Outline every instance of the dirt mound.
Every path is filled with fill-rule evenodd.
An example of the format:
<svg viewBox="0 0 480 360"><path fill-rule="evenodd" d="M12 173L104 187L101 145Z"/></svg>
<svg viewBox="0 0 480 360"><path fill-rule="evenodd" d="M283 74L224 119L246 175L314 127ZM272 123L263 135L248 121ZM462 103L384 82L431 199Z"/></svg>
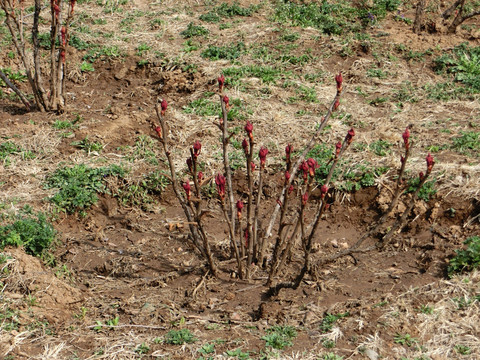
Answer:
<svg viewBox="0 0 480 360"><path fill-rule="evenodd" d="M26 301L31 308L36 317L44 318L51 325L57 325L66 322L71 316L73 308L84 299L82 291L69 284L64 280L57 277L51 269L42 264L41 260L25 253L21 248L10 248L5 251L6 257L11 257L9 267L9 274L4 282L5 289L3 295L7 298Z"/></svg>

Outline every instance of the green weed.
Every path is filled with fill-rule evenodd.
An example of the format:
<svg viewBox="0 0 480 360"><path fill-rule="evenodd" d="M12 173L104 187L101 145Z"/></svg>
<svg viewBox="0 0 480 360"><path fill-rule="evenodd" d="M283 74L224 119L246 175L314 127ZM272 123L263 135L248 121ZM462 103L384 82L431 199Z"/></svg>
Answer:
<svg viewBox="0 0 480 360"><path fill-rule="evenodd" d="M474 156L478 157L480 152L480 132L468 131L464 131L466 132L461 132L460 136L453 139L453 143L450 147L463 155Z"/></svg>
<svg viewBox="0 0 480 360"><path fill-rule="evenodd" d="M118 47L119 46L105 46L101 47L97 46L94 48L89 50L86 55L84 55L82 59L91 63L93 63L98 59L104 60L110 58L116 58L121 57L124 55L123 54Z"/></svg>
<svg viewBox="0 0 480 360"><path fill-rule="evenodd" d="M445 54L439 57L434 60L434 70L441 74L452 74L455 81L462 83L474 93L480 93L480 47L471 47L466 43L464 43L455 47L450 54Z"/></svg>
<svg viewBox="0 0 480 360"><path fill-rule="evenodd" d="M258 10L259 6L257 5L251 5L248 7L241 7L237 1L231 4L223 3L213 9L207 13L200 16L199 19L206 22L215 23L219 22L223 18L231 18L237 16L241 16L246 17L251 15Z"/></svg>
<svg viewBox="0 0 480 360"><path fill-rule="evenodd" d="M242 42L238 42L235 44L227 45L223 46L209 45L201 54L202 57L212 60L218 60L222 59L229 60L234 60L241 56L246 50L246 45Z"/></svg>
<svg viewBox="0 0 480 360"><path fill-rule="evenodd" d="M431 199L430 198L436 194L435 184L437 179L433 179L435 180L428 181L424 183L418 194L418 198L427 202ZM420 178L418 176L408 180L407 185L407 189L406 187L405 193L411 193L415 191L416 191L420 182Z"/></svg>
<svg viewBox="0 0 480 360"><path fill-rule="evenodd" d="M70 167L63 167L56 170L52 175L48 176L45 185L46 188L56 188L60 190L50 199L59 209L70 214L79 211L81 215L86 215L85 211L91 207L98 199L97 193L108 193L105 183L106 176L115 176L124 177L125 173L124 169L118 166L113 165L107 168L91 168L83 164Z"/></svg>
<svg viewBox="0 0 480 360"><path fill-rule="evenodd" d="M394 336L394 342L401 345L405 345L408 347L410 347L419 342L418 341L418 340L410 335L411 334L407 334L403 335L398 333Z"/></svg>
<svg viewBox="0 0 480 360"><path fill-rule="evenodd" d="M178 345L182 345L186 343L192 343L198 340L197 339L192 333L191 333L189 329L183 328L185 329L176 330L172 330L168 332L165 336L165 343L169 344Z"/></svg>
<svg viewBox="0 0 480 360"><path fill-rule="evenodd" d="M150 350L149 346L145 343L142 343L136 347L134 351L135 353L140 354L147 354Z"/></svg>
<svg viewBox="0 0 480 360"><path fill-rule="evenodd" d="M226 84L229 85L239 85L242 78L249 78L253 77L258 78L265 84L276 83L276 81L283 78L287 77L292 74L290 73L278 68L270 66L254 65L246 65L244 66L236 67L232 67L226 68L222 71L227 79Z"/></svg>
<svg viewBox="0 0 480 360"><path fill-rule="evenodd" d="M72 142L71 145L83 150L88 154L92 153L93 152L98 152L102 150L103 149L103 145L101 143L97 142L92 142L88 139L87 135L83 140Z"/></svg>
<svg viewBox="0 0 480 360"><path fill-rule="evenodd" d="M473 236L468 238L464 241L464 245L466 245L466 249L456 250L456 254L449 262L447 270L449 276L453 276L454 273L469 272L480 267L480 236Z"/></svg>
<svg viewBox="0 0 480 360"><path fill-rule="evenodd" d="M369 145L370 150L373 151L375 155L380 156L384 156L388 155L393 144L387 141L383 140L377 140Z"/></svg>
<svg viewBox="0 0 480 360"><path fill-rule="evenodd" d="M320 330L324 333L326 333L332 330L334 325L339 319L350 316L350 315L347 311L346 313L332 314L327 313L322 320L322 321L320 325Z"/></svg>
<svg viewBox="0 0 480 360"><path fill-rule="evenodd" d="M46 214L39 213L35 216L28 214L20 215L14 223L0 227L0 249L2 249L6 246L23 246L26 253L36 256L45 258L46 252L55 240L57 232L47 220Z"/></svg>
<svg viewBox="0 0 480 360"><path fill-rule="evenodd" d="M119 187L116 194L114 194L119 200L122 205L127 206L139 206L147 210L149 204L155 203L155 196L161 196L170 182L168 178L164 174L159 171L154 171L145 176L140 181L132 182L124 181Z"/></svg>
<svg viewBox="0 0 480 360"><path fill-rule="evenodd" d="M190 38L198 36L205 36L209 34L209 30L204 27L200 25L196 25L191 22L192 23L189 23L186 29L180 33L181 36L185 38Z"/></svg>
<svg viewBox="0 0 480 360"><path fill-rule="evenodd" d="M327 353L321 358L324 360L343 360L343 356L337 355L333 353Z"/></svg>
<svg viewBox="0 0 480 360"><path fill-rule="evenodd" d="M250 355L248 351L247 352L243 352L240 348L233 350L228 350L225 352L227 356L231 357L235 357L238 359L243 360L250 359Z"/></svg>
<svg viewBox="0 0 480 360"><path fill-rule="evenodd" d="M266 330L267 335L263 336L261 340L265 340L267 346L271 347L275 349L282 349L288 346L292 346L293 344L291 340L297 336L297 330L292 326L274 326Z"/></svg>
<svg viewBox="0 0 480 360"><path fill-rule="evenodd" d="M470 355L471 353L471 348L469 346L463 345L455 345L455 347L454 348L457 353L461 355Z"/></svg>

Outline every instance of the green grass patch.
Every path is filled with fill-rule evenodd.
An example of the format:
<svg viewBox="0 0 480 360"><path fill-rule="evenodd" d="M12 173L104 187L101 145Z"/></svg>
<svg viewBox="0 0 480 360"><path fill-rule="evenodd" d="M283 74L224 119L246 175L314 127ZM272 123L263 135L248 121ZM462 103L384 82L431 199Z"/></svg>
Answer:
<svg viewBox="0 0 480 360"><path fill-rule="evenodd" d="M292 341L297 335L296 329L292 326L274 326L266 330L267 334L261 338L266 342L266 346L272 347L272 348L281 350L282 349L293 345Z"/></svg>
<svg viewBox="0 0 480 360"><path fill-rule="evenodd" d="M346 156L341 159L333 173L332 180L337 190L348 192L361 190L361 188L375 186L375 178L387 172L388 167L373 167L368 163L354 163ZM324 180L327 176L330 170L332 164L331 160L335 151L334 146L329 146L323 143L317 145L307 154L307 158L311 157L317 161L320 167L316 169L315 180L318 184L323 184Z"/></svg>
<svg viewBox="0 0 480 360"><path fill-rule="evenodd" d="M199 19L203 21L213 23L217 23L221 21L221 19L234 17L239 16L245 17L250 16L254 13L259 10L259 5L251 5L248 7L242 7L237 1L231 4L223 3L213 9L207 13L200 16Z"/></svg>
<svg viewBox="0 0 480 360"><path fill-rule="evenodd" d="M198 36L205 36L209 34L209 30L204 27L200 25L195 25L193 22L189 23L186 29L179 34L184 38L190 38Z"/></svg>
<svg viewBox="0 0 480 360"><path fill-rule="evenodd" d="M420 190L418 194L418 198L427 202L435 195L437 191L435 188L436 179L430 181L426 181ZM411 178L407 183L407 187L405 191L405 193L411 193L415 191L418 187L420 182L420 178L417 176L418 177Z"/></svg>
<svg viewBox="0 0 480 360"><path fill-rule="evenodd" d="M209 45L201 54L202 57L212 60L234 60L241 56L242 54L246 52L246 45L242 42L237 42L236 44L232 44L223 46Z"/></svg>
<svg viewBox="0 0 480 360"><path fill-rule="evenodd" d="M176 330L172 330L168 332L165 336L165 343L167 344L178 345L182 345L188 343L192 343L196 341L197 341L197 339L194 335L189 329L183 328L185 329Z"/></svg>
<svg viewBox="0 0 480 360"><path fill-rule="evenodd" d="M155 203L155 197L160 197L164 192L170 181L161 171L154 171L144 176L140 179L135 181L126 181L124 178L114 196L118 198L120 203L124 206L136 206L141 208L146 211L150 210L150 205Z"/></svg>
<svg viewBox="0 0 480 360"><path fill-rule="evenodd" d="M113 165L109 167L95 168L91 168L84 164L80 164L72 167L63 167L56 170L52 175L48 176L45 184L45 188L55 188L59 191L52 197L49 200L55 204L60 210L70 214L74 213L78 211L82 216L86 215L86 211L94 204L98 201L97 193L108 193L105 181L107 176L112 176L125 177L125 170L118 166Z"/></svg>
<svg viewBox="0 0 480 360"><path fill-rule="evenodd" d="M468 238L464 241L465 249L455 250L456 254L449 262L447 270L450 277L457 273L468 272L472 271L475 269L480 268L480 236L473 236Z"/></svg>
<svg viewBox="0 0 480 360"><path fill-rule="evenodd" d="M330 332L333 328L333 327L339 319L350 316L349 312L344 313L334 314L326 313L322 320L320 324L320 329L322 333L326 333Z"/></svg>
<svg viewBox="0 0 480 360"><path fill-rule="evenodd" d="M35 256L45 258L46 253L54 241L57 233L53 226L48 222L45 214L41 213L34 215L29 212L24 212L17 217L16 221L11 224L0 227L0 249L2 249L6 246L23 246L26 253Z"/></svg>
<svg viewBox="0 0 480 360"><path fill-rule="evenodd" d="M240 85L240 79L245 78L257 78L261 80L265 84L275 84L277 80L285 78L291 75L291 73L278 68L272 66L252 65L247 65L243 66L237 67L232 67L226 68L222 71L226 78L226 85Z"/></svg>
<svg viewBox="0 0 480 360"><path fill-rule="evenodd" d="M468 131L462 131L460 136L453 138L451 148L456 151L464 155L478 157L480 150L480 132Z"/></svg>
<svg viewBox="0 0 480 360"><path fill-rule="evenodd" d="M398 0L374 0L370 7L365 4L357 7L350 1L342 1L329 2L325 0L316 2L294 2L286 0L276 1L274 17L274 21L287 22L294 26L309 27L313 27L317 29L322 33L329 35L341 35L347 33L358 32L364 27L371 25L383 19L389 11L396 11L401 2Z"/></svg>
<svg viewBox="0 0 480 360"><path fill-rule="evenodd" d="M434 69L437 73L451 76L456 81L461 83L470 89L474 93L480 93L480 47L471 47L466 42L453 48L450 53L437 57L434 61Z"/></svg>

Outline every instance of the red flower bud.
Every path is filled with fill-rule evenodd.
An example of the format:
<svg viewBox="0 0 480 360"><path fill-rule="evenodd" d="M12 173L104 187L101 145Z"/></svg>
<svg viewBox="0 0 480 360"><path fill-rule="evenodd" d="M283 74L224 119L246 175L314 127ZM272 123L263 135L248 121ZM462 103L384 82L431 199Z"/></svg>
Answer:
<svg viewBox="0 0 480 360"><path fill-rule="evenodd" d="M302 196L302 205L304 205L305 206L308 200L308 196L309 197L307 192L305 192Z"/></svg>
<svg viewBox="0 0 480 360"><path fill-rule="evenodd" d="M424 174L425 173L421 172L419 174L419 178L421 181L424 177Z"/></svg>
<svg viewBox="0 0 480 360"><path fill-rule="evenodd" d="M335 153L335 157L338 157L340 153L342 147L342 143L340 141L338 142L337 143L335 147L336 147Z"/></svg>
<svg viewBox="0 0 480 360"><path fill-rule="evenodd" d="M299 169L303 172L303 177L304 181L306 181L309 173L309 167L306 161L303 161L300 165Z"/></svg>
<svg viewBox="0 0 480 360"><path fill-rule="evenodd" d="M166 100L164 98L161 102L161 114L162 116L166 114L165 113L167 109L168 104Z"/></svg>
<svg viewBox="0 0 480 360"><path fill-rule="evenodd" d="M408 151L409 145L409 139L410 135L409 128L408 126L402 135L404 141L405 147Z"/></svg>
<svg viewBox="0 0 480 360"><path fill-rule="evenodd" d="M242 147L244 150L246 156L248 156L248 143L247 139L243 139L242 143Z"/></svg>
<svg viewBox="0 0 480 360"><path fill-rule="evenodd" d="M217 191L222 201L224 200L225 194L225 187L226 181L225 177L221 174L218 174L215 178L215 182L217 187Z"/></svg>
<svg viewBox="0 0 480 360"><path fill-rule="evenodd" d="M62 45L65 47L66 43L66 28L67 27L63 26L62 25L61 32Z"/></svg>
<svg viewBox="0 0 480 360"><path fill-rule="evenodd" d="M286 170L285 175L285 183L286 185L289 181L291 177L291 175L288 170L287 172Z"/></svg>
<svg viewBox="0 0 480 360"><path fill-rule="evenodd" d="M225 102L225 106L228 110L229 106L229 97L226 95L225 95L222 100L223 100L224 104Z"/></svg>
<svg viewBox="0 0 480 360"><path fill-rule="evenodd" d="M340 71L339 74L335 76L335 80L337 84L337 91L340 92L342 91L342 87L343 79L342 74Z"/></svg>
<svg viewBox="0 0 480 360"><path fill-rule="evenodd" d="M248 120L244 128L247 134L250 139L253 139L253 133L252 135L253 129L253 124L251 124Z"/></svg>
<svg viewBox="0 0 480 360"><path fill-rule="evenodd" d="M243 202L240 200L238 200L236 204L237 212L237 213L238 218L242 218L241 217L242 210L244 206Z"/></svg>
<svg viewBox="0 0 480 360"><path fill-rule="evenodd" d="M259 151L260 165L261 168L263 169L265 166L266 161L266 157L268 153L268 149L267 148L262 146Z"/></svg>
<svg viewBox="0 0 480 360"><path fill-rule="evenodd" d="M194 156L197 157L198 157L199 154L200 156L201 147L202 147L201 143L197 140L194 144L193 146L194 152Z"/></svg>
<svg viewBox="0 0 480 360"><path fill-rule="evenodd" d="M222 92L224 86L225 80L225 78L223 74L217 79L219 86L219 91Z"/></svg>
<svg viewBox="0 0 480 360"><path fill-rule="evenodd" d="M73 14L75 5L76 4L76 0L70 0L70 4L71 8L70 13Z"/></svg>
<svg viewBox="0 0 480 360"><path fill-rule="evenodd" d="M189 183L190 182L184 182L183 185L182 185L186 193L187 199L188 200L190 200L191 187Z"/></svg>
<svg viewBox="0 0 480 360"><path fill-rule="evenodd" d="M328 187L325 183L324 185L322 185L320 189L321 191L321 196L323 199L328 191Z"/></svg>
<svg viewBox="0 0 480 360"><path fill-rule="evenodd" d="M253 173L255 171L256 167L255 163L253 162L251 162L250 166L251 164L251 172Z"/></svg>
<svg viewBox="0 0 480 360"><path fill-rule="evenodd" d="M431 172L432 169L434 165L435 164L434 159L431 155L429 152L426 158L427 166L427 171L428 173Z"/></svg>
<svg viewBox="0 0 480 360"><path fill-rule="evenodd" d="M319 166L316 160L312 158L310 158L307 160L307 164L309 169L309 174L312 178L315 174L315 171Z"/></svg>
<svg viewBox="0 0 480 360"><path fill-rule="evenodd" d="M199 183L201 183L204 177L204 176L203 172L199 171L201 172L198 172L197 177Z"/></svg>
<svg viewBox="0 0 480 360"><path fill-rule="evenodd" d="M293 150L293 146L290 144L288 144L285 149L286 157L286 158L287 163L290 162L290 157Z"/></svg>
<svg viewBox="0 0 480 360"><path fill-rule="evenodd" d="M355 132L353 128L351 128L348 132L346 138L347 143L350 144L353 140L354 135L355 137Z"/></svg>
<svg viewBox="0 0 480 360"><path fill-rule="evenodd" d="M333 111L337 110L340 104L340 100L337 98L335 102L333 107Z"/></svg>
<svg viewBox="0 0 480 360"><path fill-rule="evenodd" d="M159 137L160 138L162 138L162 130L160 126L157 126L155 129L155 131Z"/></svg>
<svg viewBox="0 0 480 360"><path fill-rule="evenodd" d="M293 184L291 184L288 190L288 194L290 194L294 191L294 187Z"/></svg>

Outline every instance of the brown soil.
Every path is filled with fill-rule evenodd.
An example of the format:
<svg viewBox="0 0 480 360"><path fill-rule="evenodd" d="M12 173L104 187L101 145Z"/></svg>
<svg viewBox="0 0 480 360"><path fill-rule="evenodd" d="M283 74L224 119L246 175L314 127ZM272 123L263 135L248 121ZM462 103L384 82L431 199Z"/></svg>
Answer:
<svg viewBox="0 0 480 360"><path fill-rule="evenodd" d="M297 290L283 290L274 299L266 296L266 272L257 266L251 280L239 280L234 275L233 263L228 259L228 238L217 200L209 199L212 216L207 222L214 252L222 270L216 278L210 275L198 253L187 240L188 233L183 214L170 187L147 209L122 206L113 196L103 195L86 216L60 214L54 224L59 233L59 241L54 254L60 267L53 269L19 249L7 248L3 251L13 259L4 267L10 269L1 282L1 311L15 311L16 329L0 329L0 357L14 359L40 358L45 359L122 359L145 358L196 359L203 355L197 351L203 344L215 342L215 358L222 358L229 350L240 349L256 359L266 352L264 336L270 327L277 324L295 326L299 335L279 358L320 358L329 352L351 359L397 359L419 356L422 351L395 341L397 334L409 334L426 346L431 359L475 359L480 356L478 323L457 336L471 337L471 357L462 357L436 337L435 329L425 327L418 309L429 304L441 313L446 292L449 300L460 294L460 280L445 281L448 261L466 238L479 233L480 225L471 219L480 213L475 179L479 169L471 168L465 172L459 155L447 150L436 155L439 173L452 169L452 180L439 180L439 193L427 203L418 202L408 224L387 248L342 258L331 264L317 268L315 274L307 276ZM139 57L130 55L120 60L97 61L93 74L70 74L68 110L64 115L26 113L18 102L1 99L0 134L5 140L20 135L19 144L44 156L31 161L19 161L12 166L0 165L0 200L5 204L17 197L14 208L27 204L44 211L51 210L51 204L44 200L53 193L42 186L45 176L63 163L120 163L119 149L134 145L137 135L154 136L153 125L157 123L153 110L157 96L169 100L171 140L175 143L175 161L182 166L189 144L201 139L209 173L213 174L221 167L213 155L218 137L212 120L182 113L181 108L217 86L214 79L223 66L202 61L198 72L191 73L171 64L137 65ZM343 71L348 85L343 105L350 104L355 117L366 119L357 136L368 143L382 135L399 144L397 133L411 121L415 123L418 150L437 141L438 128L423 127L430 117L446 118L456 113L459 123L466 124L474 117L478 120L478 105L470 102L408 104L403 113L393 116L391 106L366 106L353 88L363 86L370 100L380 96L388 86L365 77L365 68L376 60L359 48L350 57L331 56L315 70ZM390 199L385 184L391 184L392 172L375 186L348 194L339 194L323 219L316 241L315 259L352 245L379 216ZM254 120L257 138L277 145L271 152L273 169L278 169L285 143L298 141L298 149L306 140L302 134L311 132L314 117L292 121L299 105L285 106L281 87L268 103L256 104ZM465 34L447 36L442 34L412 35L402 23L388 19L380 31L389 33L384 42L404 43L418 52L434 47L449 48L465 40ZM395 70L397 83L408 76L415 86L436 75L424 63L402 61ZM183 346L166 344L163 340L166 333L186 327L198 338L197 342ZM73 119L75 113L84 119L70 137L61 138L51 125L56 119ZM86 137L105 145L101 153L88 155L70 144ZM299 49L313 47L313 56L320 56L326 47L335 50L340 45L321 38L315 48L309 36ZM348 313L348 317L340 318L331 331L322 332L320 326L326 314ZM279 178L276 170L269 170L267 200L272 202L278 189ZM287 279L293 278L301 266L301 252L294 254L283 275ZM138 179L153 167L140 159L132 164L131 179ZM325 110L325 104L306 104L304 108L317 115ZM333 84L318 88L319 95L329 99ZM335 138L344 131L345 126L336 120L332 126ZM246 190L239 170L236 185L239 196ZM413 159L415 171L424 167L422 154ZM478 275L472 275L470 285L478 293ZM255 24L266 20L261 13L248 20ZM444 353L436 353L433 340L445 347ZM265 207L261 219L266 222L272 207ZM177 36L170 46L180 48L183 40ZM464 315L452 311L452 321L460 321ZM138 349L142 343L150 347L144 356ZM326 340L335 340L335 349L327 349ZM389 166L396 163L391 155L383 164ZM82 53L72 52L72 62L82 57ZM273 40L278 34L266 28L267 35ZM109 322L118 317L118 325L110 326ZM377 239L368 239L366 245L372 245ZM356 152L353 157L360 159L364 154ZM242 122L235 120L233 126L243 126ZM479 45L476 37L470 44Z"/></svg>

